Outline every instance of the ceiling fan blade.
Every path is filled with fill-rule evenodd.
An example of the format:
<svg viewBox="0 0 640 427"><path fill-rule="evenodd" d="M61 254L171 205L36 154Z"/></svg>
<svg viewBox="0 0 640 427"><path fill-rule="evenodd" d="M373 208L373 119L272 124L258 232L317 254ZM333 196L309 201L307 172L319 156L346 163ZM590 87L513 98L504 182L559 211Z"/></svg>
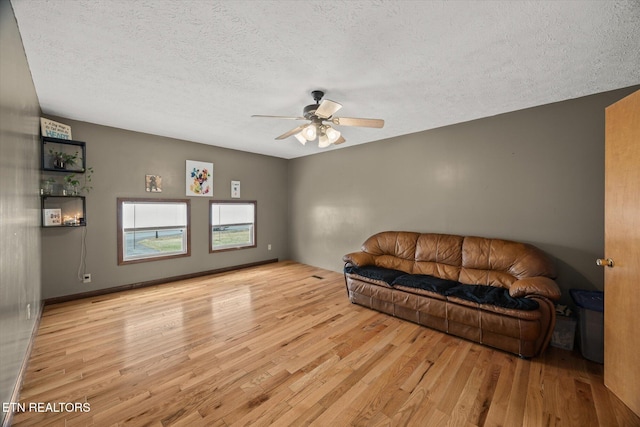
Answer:
<svg viewBox="0 0 640 427"><path fill-rule="evenodd" d="M348 126L366 127L377 128L382 128L384 125L384 120L380 119L354 118L339 117L331 119L331 122L337 125Z"/></svg>
<svg viewBox="0 0 640 427"><path fill-rule="evenodd" d="M315 115L326 120L342 108L342 105L336 102L326 99L321 102L319 106L315 112Z"/></svg>
<svg viewBox="0 0 640 427"><path fill-rule="evenodd" d="M283 119L296 120L307 120L303 117L281 116L269 115L268 115L252 115L251 117L271 118Z"/></svg>
<svg viewBox="0 0 640 427"><path fill-rule="evenodd" d="M295 134L299 132L304 128L308 125L307 124L303 124L275 138L276 140L280 140L285 139L290 136Z"/></svg>
<svg viewBox="0 0 640 427"><path fill-rule="evenodd" d="M333 144L336 145L341 144L347 141L346 140L343 136L340 136Z"/></svg>

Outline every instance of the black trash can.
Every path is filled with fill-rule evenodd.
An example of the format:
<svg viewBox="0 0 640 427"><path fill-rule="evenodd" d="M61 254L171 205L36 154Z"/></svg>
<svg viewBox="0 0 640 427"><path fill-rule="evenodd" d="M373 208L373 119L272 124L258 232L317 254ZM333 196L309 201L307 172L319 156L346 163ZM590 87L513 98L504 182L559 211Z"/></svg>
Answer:
<svg viewBox="0 0 640 427"><path fill-rule="evenodd" d="M583 356L587 359L599 363L604 363L604 292L600 291L588 291L584 290L570 289L570 294L573 300L578 307L579 329L581 351Z"/></svg>

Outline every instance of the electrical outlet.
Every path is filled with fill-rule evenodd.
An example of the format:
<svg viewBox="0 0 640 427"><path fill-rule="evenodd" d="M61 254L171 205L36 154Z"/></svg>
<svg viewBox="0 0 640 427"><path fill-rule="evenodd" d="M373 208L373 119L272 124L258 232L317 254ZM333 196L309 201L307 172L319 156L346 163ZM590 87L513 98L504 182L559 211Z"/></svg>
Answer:
<svg viewBox="0 0 640 427"><path fill-rule="evenodd" d="M85 274L84 273L82 282L85 283L90 283L92 279L91 278L91 274Z"/></svg>
<svg viewBox="0 0 640 427"><path fill-rule="evenodd" d="M272 249L272 245L270 244L268 244L268 250L271 251Z"/></svg>

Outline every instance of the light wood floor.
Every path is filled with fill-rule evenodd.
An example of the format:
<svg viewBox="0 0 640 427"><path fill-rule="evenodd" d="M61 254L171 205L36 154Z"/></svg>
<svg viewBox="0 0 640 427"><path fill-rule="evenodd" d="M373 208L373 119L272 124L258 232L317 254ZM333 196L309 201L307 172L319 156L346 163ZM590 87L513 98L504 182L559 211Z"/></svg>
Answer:
<svg viewBox="0 0 640 427"><path fill-rule="evenodd" d="M88 402L90 412L25 412L14 415L14 425L181 426L271 425L364 426L404 425L417 426L639 426L640 420L603 386L603 366L585 360L576 353L550 348L543 357L528 361L348 303L342 274L290 262L280 263L45 307L21 395L21 403Z"/></svg>

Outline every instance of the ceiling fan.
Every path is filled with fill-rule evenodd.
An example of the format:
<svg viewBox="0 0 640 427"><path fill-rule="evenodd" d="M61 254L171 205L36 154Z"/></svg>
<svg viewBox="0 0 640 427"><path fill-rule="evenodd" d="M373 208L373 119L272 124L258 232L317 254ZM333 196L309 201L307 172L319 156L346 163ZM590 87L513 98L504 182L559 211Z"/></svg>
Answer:
<svg viewBox="0 0 640 427"><path fill-rule="evenodd" d="M323 100L324 92L319 90L311 91L315 104L306 105L303 110L303 116L294 117L265 115L252 115L252 117L259 117L283 119L296 120L307 120L310 122L299 126L275 138L277 140L281 140L293 135L303 145L318 138L318 147L323 148L328 147L332 144L337 145L346 142L340 131L333 128L331 124L342 126L349 126L379 128L384 127L384 120L380 119L333 117L336 112L342 108L341 104L327 99Z"/></svg>

